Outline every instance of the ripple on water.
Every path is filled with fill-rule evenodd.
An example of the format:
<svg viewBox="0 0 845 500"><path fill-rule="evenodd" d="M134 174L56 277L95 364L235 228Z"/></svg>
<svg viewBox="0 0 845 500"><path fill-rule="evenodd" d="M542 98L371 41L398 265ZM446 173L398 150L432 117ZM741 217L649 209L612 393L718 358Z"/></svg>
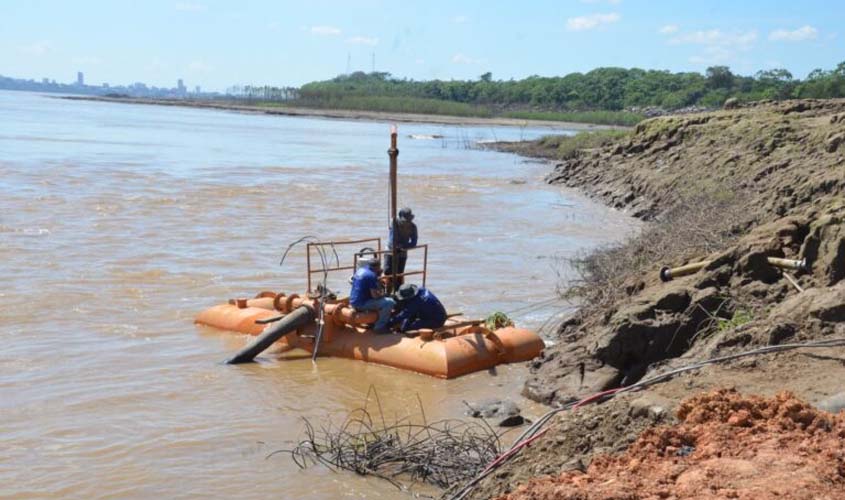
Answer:
<svg viewBox="0 0 845 500"><path fill-rule="evenodd" d="M465 401L519 393L525 366L508 366L450 381L348 360L320 358L315 365L305 353L264 353L255 365L228 367L220 363L248 339L193 326L193 315L212 304L267 289L301 293L305 287L304 246L294 247L281 268L278 262L286 246L306 234L328 239L387 236L385 124L258 116L200 110L63 101L22 93L0 92L0 136L42 137L49 140L4 140L0 161L0 342L0 407L3 425L0 446L12 467L0 468L3 495L49 497L177 497L396 498L396 490L385 482L313 468L300 472L285 455L264 458L302 436L303 418L339 420L351 408L378 406L369 389L376 388L387 418L420 418L419 400L430 419L462 416ZM492 138L491 129L409 124L401 127L404 134L444 134L448 141L401 141L399 203L415 208L422 241L430 244L428 285L453 310L480 317L494 310L511 311L520 324L539 329L569 305L546 303L558 280L547 256L572 256L583 249L617 240L632 227L630 220L574 194L543 184L541 167L521 165L510 155L462 149L468 138ZM495 129L499 139L545 134L548 130ZM541 411L530 403L519 400L530 416ZM345 274L332 287L347 290ZM563 200L572 206L549 209Z"/></svg>

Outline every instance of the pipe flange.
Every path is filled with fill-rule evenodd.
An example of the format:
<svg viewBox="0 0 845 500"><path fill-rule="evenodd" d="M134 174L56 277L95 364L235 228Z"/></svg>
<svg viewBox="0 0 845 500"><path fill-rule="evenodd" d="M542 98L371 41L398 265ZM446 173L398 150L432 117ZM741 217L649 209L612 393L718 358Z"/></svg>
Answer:
<svg viewBox="0 0 845 500"><path fill-rule="evenodd" d="M257 299L262 298L275 298L277 294L275 292L271 291L262 291L257 294L253 297Z"/></svg>
<svg viewBox="0 0 845 500"><path fill-rule="evenodd" d="M285 308L285 303L286 295L283 293L279 293L275 295L273 302L274 309L284 313L289 312Z"/></svg>
<svg viewBox="0 0 845 500"><path fill-rule="evenodd" d="M293 309L292 305L294 300L299 298L300 296L299 295L294 293L294 294L289 295L285 300L284 306L285 308L283 312L289 313Z"/></svg>

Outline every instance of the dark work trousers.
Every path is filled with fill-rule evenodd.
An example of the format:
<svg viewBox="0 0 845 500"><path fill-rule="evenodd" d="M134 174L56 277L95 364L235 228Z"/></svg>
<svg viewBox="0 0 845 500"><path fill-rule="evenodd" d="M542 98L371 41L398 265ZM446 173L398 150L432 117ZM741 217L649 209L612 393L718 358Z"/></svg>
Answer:
<svg viewBox="0 0 845 500"><path fill-rule="evenodd" d="M397 250L397 265L395 271L393 268L393 262L392 255L389 253L385 254L384 265L384 271L386 276L390 276L394 274L400 274L404 273L407 259L407 251L403 250ZM399 276L392 280L392 284L391 289L394 291L398 289L404 282L404 277Z"/></svg>

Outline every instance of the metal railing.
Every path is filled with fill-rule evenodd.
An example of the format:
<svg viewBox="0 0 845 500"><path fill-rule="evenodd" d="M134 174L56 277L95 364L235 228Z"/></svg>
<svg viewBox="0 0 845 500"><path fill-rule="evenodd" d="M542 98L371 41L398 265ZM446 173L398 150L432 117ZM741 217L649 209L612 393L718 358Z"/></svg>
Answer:
<svg viewBox="0 0 845 500"><path fill-rule="evenodd" d="M422 275L422 286L426 287L427 271L428 244L423 244L412 248L404 249L407 252L417 250L422 250L423 254L423 266L421 270L411 271L406 271L395 275L396 277L403 278L407 276ZM379 259L384 255L388 255L392 254L392 249L386 249L384 250L378 250L375 254ZM394 275L387 273L393 270L384 269L385 276L393 277ZM355 257L355 266L357 266L357 254Z"/></svg>
<svg viewBox="0 0 845 500"><path fill-rule="evenodd" d="M320 262L320 267L315 269L312 265L312 250L316 248L320 248L328 263L329 258L338 255L337 247L353 245L359 245L376 244L376 252L381 252L381 238L370 238L368 239L339 241L317 242L311 242L307 244L307 292L312 293L312 275L317 274L324 274L332 272L348 270L355 270L357 267L357 248L356 250L352 265L340 265L340 257L337 258L338 265L331 267L323 267L323 261ZM325 251L326 246L331 249L331 254Z"/></svg>
<svg viewBox="0 0 845 500"><path fill-rule="evenodd" d="M392 250L382 249L381 238L371 238L367 239L320 242L311 242L307 244L307 290L309 294L314 291L312 287L313 283L312 276L316 274L323 274L340 271L357 271L360 246L369 246L375 245L375 252L365 252L369 255L374 255L380 259L386 254L390 254ZM426 286L427 275L428 243L405 250L408 252L413 251L423 251L423 264L421 270L413 270L395 274L396 277L417 276L422 275L422 287ZM353 253L352 265L343 265L337 248L350 245L359 246ZM312 253L317 247L325 258L325 268L323 259L319 259L319 267L312 266ZM334 266L328 266L329 259L338 263ZM385 272L390 271L385 268Z"/></svg>

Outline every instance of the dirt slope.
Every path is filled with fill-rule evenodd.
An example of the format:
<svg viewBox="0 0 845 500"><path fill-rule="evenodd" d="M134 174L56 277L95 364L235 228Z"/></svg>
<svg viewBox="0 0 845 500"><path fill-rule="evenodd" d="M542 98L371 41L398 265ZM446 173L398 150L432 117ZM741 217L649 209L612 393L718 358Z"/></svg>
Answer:
<svg viewBox="0 0 845 500"><path fill-rule="evenodd" d="M745 107L702 114L657 118L641 123L626 137L595 150L580 151L557 163L548 181L575 187L651 223L643 233L618 249L598 251L580 264L585 277L579 292L586 305L559 329L559 341L534 362L523 393L548 405L556 405L702 360L763 346L845 336L845 100L763 102ZM845 390L845 348L831 348L820 351L789 351L711 366L652 387L641 397L659 402L651 406L668 412L693 393L718 387L735 387L746 393L773 395L787 388L811 403ZM604 445L583 437L604 435L619 426L618 445L623 447L635 439L641 428L658 420L641 411L635 416L628 397L614 410L633 422L601 420L597 427L566 425L573 415L559 418L554 430L539 440L522 457L484 481L474 499L512 491L526 477L585 466ZM659 268L703 260L710 262L699 272L664 283L658 277ZM498 147L547 158L555 156L538 142ZM769 264L768 257L806 259L805 270L785 270ZM551 440L582 442L577 454L565 448L557 454ZM613 407L606 405L579 410L596 416ZM629 498L624 496L571 496L575 498Z"/></svg>
<svg viewBox="0 0 845 500"><path fill-rule="evenodd" d="M723 197L729 200L724 209L731 219L707 221L716 227L700 227L703 232L726 229L735 235L723 248L682 248L683 255L662 255L663 261L649 262L627 274L621 283L609 283L627 291L601 308L589 308L561 328L561 340L534 368L525 394L548 403L569 401L575 397L639 379L664 360L694 352L698 358L717 354L727 349L829 335L845 326L845 227L841 224L845 215L845 100L788 102L684 117L659 118L642 123L626 140L557 164L549 180L585 189L613 205L665 226L660 217L704 193L707 198ZM688 260L710 259L712 263L699 273L666 283L659 281L658 271L663 265L677 266ZM780 270L767 264L767 257L805 258L810 271L797 271L792 275L807 292L799 294ZM671 240L673 232L684 233L684 218L666 230ZM730 322L741 309L746 317L731 328Z"/></svg>
<svg viewBox="0 0 845 500"><path fill-rule="evenodd" d="M552 477L533 480L503 498L508 500L597 499L730 499L762 500L773 499L796 500L839 499L845 494L845 412L835 415L817 410L788 393L782 393L773 398L743 397L731 391L717 391L685 401L677 411L679 424L646 430L623 454L597 456L585 472L571 471Z"/></svg>

